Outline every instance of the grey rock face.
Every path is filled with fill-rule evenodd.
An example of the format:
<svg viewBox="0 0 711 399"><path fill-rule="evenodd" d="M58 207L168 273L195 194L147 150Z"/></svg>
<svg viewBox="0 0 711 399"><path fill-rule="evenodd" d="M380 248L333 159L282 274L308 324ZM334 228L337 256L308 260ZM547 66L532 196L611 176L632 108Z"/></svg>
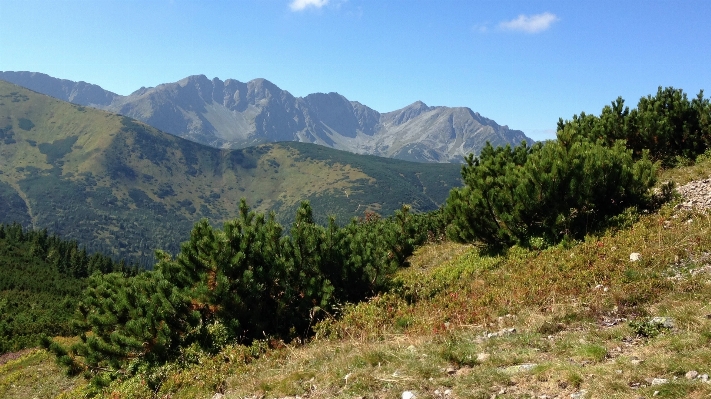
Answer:
<svg viewBox="0 0 711 399"><path fill-rule="evenodd" d="M469 153L478 153L488 140L493 146L518 145L523 141L532 142L523 132L509 129L466 108L431 107L419 101L402 109L382 114L362 104L349 100L337 93L315 93L302 98L294 96L265 79L256 79L246 83L233 80L209 79L203 75L190 76L177 82L164 84L151 88L142 88L127 96L120 96L87 83L56 79L43 74L24 72L0 72L0 78L66 101L119 113L140 120L168 133L217 148L241 148L268 142L289 141L307 142L356 153L375 155L419 162L462 162Z"/></svg>
<svg viewBox="0 0 711 399"><path fill-rule="evenodd" d="M101 107L110 105L119 95L105 90L97 85L87 83L82 81L78 82L67 80L54 78L45 74L33 72L18 72L8 71L4 72L0 71L0 80L4 80L43 94L80 105Z"/></svg>

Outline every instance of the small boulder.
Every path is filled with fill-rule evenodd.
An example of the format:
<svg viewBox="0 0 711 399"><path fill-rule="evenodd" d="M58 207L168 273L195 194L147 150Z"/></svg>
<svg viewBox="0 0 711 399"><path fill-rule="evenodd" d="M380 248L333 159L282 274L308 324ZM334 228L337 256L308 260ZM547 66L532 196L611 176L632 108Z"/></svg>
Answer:
<svg viewBox="0 0 711 399"><path fill-rule="evenodd" d="M690 370L692 371L688 371L685 375L685 378L691 380L697 377L699 373L697 371L693 370Z"/></svg>
<svg viewBox="0 0 711 399"><path fill-rule="evenodd" d="M650 319L649 323L653 325L657 325L668 329L673 329L675 325L674 319L670 317L662 317L658 316Z"/></svg>

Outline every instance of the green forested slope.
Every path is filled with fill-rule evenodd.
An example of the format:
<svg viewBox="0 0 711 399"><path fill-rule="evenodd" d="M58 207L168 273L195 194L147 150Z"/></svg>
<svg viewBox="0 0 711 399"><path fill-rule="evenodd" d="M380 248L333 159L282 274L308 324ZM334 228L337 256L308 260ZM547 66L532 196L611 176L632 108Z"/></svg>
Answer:
<svg viewBox="0 0 711 399"><path fill-rule="evenodd" d="M74 242L64 241L55 236L48 235L46 231L24 231L19 224L9 225L0 225L0 354L37 345L41 336L70 335L69 319L73 316L81 294L86 285L86 277L95 272L123 271L128 274L134 274L136 269L114 262L109 258L99 254L89 255Z"/></svg>
<svg viewBox="0 0 711 399"><path fill-rule="evenodd" d="M450 189L460 183L460 165L417 164L356 155L305 144L273 144L233 151L214 149L172 136L125 117L63 102L4 82L0 83L0 222L16 222L49 230L69 239L75 239L90 250L152 264L154 250L160 248L177 253L179 243L197 220L207 218L216 225L237 215L239 201L242 197L259 212L274 210L282 223L290 223L301 200L310 199L317 219L324 222L331 213L342 223L367 211L390 215L404 203L411 204L416 212L436 209L445 199Z"/></svg>

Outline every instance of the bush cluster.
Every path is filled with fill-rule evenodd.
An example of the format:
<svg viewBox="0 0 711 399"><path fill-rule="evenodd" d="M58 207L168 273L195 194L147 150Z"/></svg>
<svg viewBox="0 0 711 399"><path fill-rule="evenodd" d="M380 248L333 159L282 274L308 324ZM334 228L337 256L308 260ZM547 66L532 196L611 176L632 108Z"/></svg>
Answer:
<svg viewBox="0 0 711 399"><path fill-rule="evenodd" d="M681 89L659 87L655 96L649 95L640 99L636 108L631 110L624 105L624 100L620 97L604 108L599 116L585 114L575 115L571 121L558 120L558 132L571 128L578 134L592 141L599 141L608 146L613 146L617 140L625 140L627 148L633 151L635 159L640 159L645 151L649 151L652 160L661 162L664 167L675 166L679 160L692 160L707 150L711 144L711 103L703 95L703 90L691 101Z"/></svg>
<svg viewBox="0 0 711 399"><path fill-rule="evenodd" d="M492 249L499 250L515 245L533 248L541 248L570 239L579 239L605 226L607 221L627 209L651 206L648 190L655 184L655 171L658 165L671 166L682 160L692 160L706 151L711 143L711 105L702 92L691 102L681 90L660 87L655 96L642 97L637 108L629 111L621 97L604 108L600 116L582 114L569 121L559 120L556 140L529 146L497 148L487 145L476 159L471 154L462 170L464 187L451 190L444 210L449 221L448 234L451 239L464 242L480 242Z"/></svg>
<svg viewBox="0 0 711 399"><path fill-rule="evenodd" d="M448 234L452 240L467 242L479 241L494 249L502 249L514 245L537 248L557 243L564 239L578 239L600 227L610 216L618 214L626 208L645 204L648 190L655 182L654 165L644 154L639 161L634 161L630 150L620 140L610 147L574 135L568 127L558 135L558 140L527 147L525 143L515 148L486 146L478 158L469 157L462 171L465 186L451 191L446 207L446 213L449 219Z"/></svg>
<svg viewBox="0 0 711 399"><path fill-rule="evenodd" d="M225 224L222 230L215 229L205 220L196 224L188 241L182 244L180 253L174 257L159 251L155 270L132 277L115 274L91 276L74 327L82 340L68 349L48 339L44 343L72 373L83 372L100 386L117 377L175 360L187 360L186 349L213 352L227 344L265 338L290 339L307 336L313 323L345 301L358 301L387 289L390 277L418 245L433 235L425 229L442 227L439 215L412 215L406 206L389 219L382 219L373 214L340 228L332 217L328 226L315 225L310 205L302 202L288 236L276 221L273 213L267 216L251 211L243 200L240 206L240 217Z"/></svg>

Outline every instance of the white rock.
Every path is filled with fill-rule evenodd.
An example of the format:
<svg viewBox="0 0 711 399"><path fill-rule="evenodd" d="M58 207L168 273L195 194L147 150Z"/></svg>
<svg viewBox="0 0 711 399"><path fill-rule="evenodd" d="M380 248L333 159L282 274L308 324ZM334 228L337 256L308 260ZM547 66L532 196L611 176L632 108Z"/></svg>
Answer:
<svg viewBox="0 0 711 399"><path fill-rule="evenodd" d="M630 261L634 262L639 261L640 257L641 259L641 254L636 252L634 252L630 254Z"/></svg>
<svg viewBox="0 0 711 399"><path fill-rule="evenodd" d="M404 391L402 394L401 398L404 399L412 399L416 398L415 394L413 392L409 391Z"/></svg>
<svg viewBox="0 0 711 399"><path fill-rule="evenodd" d="M692 371L688 371L685 375L685 378L690 380L695 378L698 376L698 372L694 370L690 370Z"/></svg>
<svg viewBox="0 0 711 399"><path fill-rule="evenodd" d="M651 385L662 385L668 383L668 379L662 378L653 378L651 382Z"/></svg>
<svg viewBox="0 0 711 399"><path fill-rule="evenodd" d="M658 316L650 319L650 323L654 325L660 325L665 328L671 329L675 327L674 319L670 317L662 317Z"/></svg>

